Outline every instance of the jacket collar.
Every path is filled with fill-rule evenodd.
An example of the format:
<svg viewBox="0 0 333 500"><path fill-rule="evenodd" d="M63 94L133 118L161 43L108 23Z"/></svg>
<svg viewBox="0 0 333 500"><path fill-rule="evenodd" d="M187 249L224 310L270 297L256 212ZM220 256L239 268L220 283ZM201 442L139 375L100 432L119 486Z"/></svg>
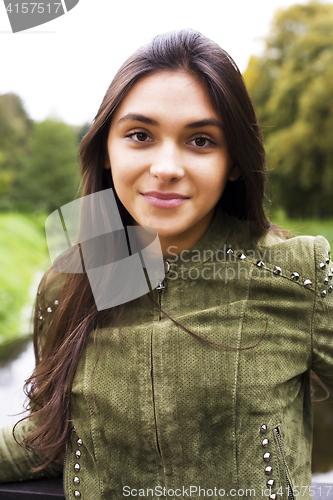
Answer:
<svg viewBox="0 0 333 500"><path fill-rule="evenodd" d="M204 265L206 262L213 261L219 251L218 260L223 260L223 256L226 252L228 248L227 243L233 231L232 229L235 225L236 219L228 215L218 206L210 225L204 235L188 250L186 250L177 255L166 258L170 265L170 270L175 271L182 265L182 272L187 272L191 269Z"/></svg>

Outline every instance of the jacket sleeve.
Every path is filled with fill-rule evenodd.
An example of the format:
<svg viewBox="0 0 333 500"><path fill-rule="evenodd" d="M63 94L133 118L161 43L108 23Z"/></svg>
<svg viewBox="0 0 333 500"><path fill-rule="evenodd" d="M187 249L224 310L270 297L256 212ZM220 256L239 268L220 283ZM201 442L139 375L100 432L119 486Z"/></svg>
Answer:
<svg viewBox="0 0 333 500"><path fill-rule="evenodd" d="M312 341L313 349L312 368L326 386L329 391L333 394L333 281L332 277L333 273L333 266L330 254L330 250L328 242L321 236L317 236L314 241L315 267L315 299L312 323Z"/></svg>
<svg viewBox="0 0 333 500"><path fill-rule="evenodd" d="M0 430L0 483L4 482L17 481L43 477L55 477L62 474L62 457L39 473L35 474L31 474L31 469L41 464L37 454L26 450L22 445L18 444L22 442L25 436L29 434L35 427L35 424L31 418L18 424L15 429L15 441L12 427L6 427Z"/></svg>

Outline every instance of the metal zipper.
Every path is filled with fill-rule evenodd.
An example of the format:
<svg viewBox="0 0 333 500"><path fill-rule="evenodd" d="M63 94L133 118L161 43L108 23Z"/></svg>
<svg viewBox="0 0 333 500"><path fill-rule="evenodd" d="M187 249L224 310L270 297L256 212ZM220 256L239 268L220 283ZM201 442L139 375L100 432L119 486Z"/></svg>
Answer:
<svg viewBox="0 0 333 500"><path fill-rule="evenodd" d="M157 426L156 410L155 405L154 381L153 362L153 332L152 330L151 337L151 375L152 391L153 401L154 419L155 423L156 441L158 451L160 456L161 456L161 452L159 442ZM159 296L159 300L158 303L160 308L161 308L162 302L162 294L165 287L163 279L162 282L161 280L156 288L158 291ZM160 322L162 318L162 314L160 310L159 316L159 320Z"/></svg>
<svg viewBox="0 0 333 500"><path fill-rule="evenodd" d="M288 476L286 463L285 456L283 448L282 443L280 432L278 427L277 426L274 430L276 434L277 439L281 455L283 460L288 490L288 500L294 500L294 497L291 486Z"/></svg>
<svg viewBox="0 0 333 500"><path fill-rule="evenodd" d="M162 299L162 294L165 287L163 279L158 285L156 288L158 290L159 296L159 306L161 310ZM160 310L159 319L160 322L162 318L162 314Z"/></svg>

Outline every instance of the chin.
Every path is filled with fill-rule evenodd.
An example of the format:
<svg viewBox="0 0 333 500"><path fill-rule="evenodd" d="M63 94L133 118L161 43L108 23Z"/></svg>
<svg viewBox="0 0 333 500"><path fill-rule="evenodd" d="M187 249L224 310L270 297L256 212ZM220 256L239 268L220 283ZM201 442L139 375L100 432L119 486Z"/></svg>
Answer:
<svg viewBox="0 0 333 500"><path fill-rule="evenodd" d="M173 229L174 230L168 230L164 228L163 229L155 227L155 228L157 232L159 237L162 238L169 238L176 237L178 234L178 232Z"/></svg>
<svg viewBox="0 0 333 500"><path fill-rule="evenodd" d="M150 227L156 230L159 236L162 237L169 237L176 236L180 233L183 232L183 228L177 228L176 225L176 221L166 221L166 223L161 223L161 220L147 219L142 221L143 223L139 225Z"/></svg>

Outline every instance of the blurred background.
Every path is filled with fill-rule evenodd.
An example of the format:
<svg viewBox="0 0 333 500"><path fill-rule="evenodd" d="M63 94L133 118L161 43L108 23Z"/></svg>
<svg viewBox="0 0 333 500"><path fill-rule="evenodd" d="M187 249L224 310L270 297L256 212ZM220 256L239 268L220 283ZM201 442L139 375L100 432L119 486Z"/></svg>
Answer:
<svg viewBox="0 0 333 500"><path fill-rule="evenodd" d="M265 138L269 183L265 204L271 220L296 234L324 235L333 244L333 1L294 2L287 0L211 0L205 3L194 0L172 0L165 2L128 0L125 4L102 0L80 0L79 4L68 13L49 23L20 33L12 34L4 5L0 5L1 74L0 79L0 395L7 403L0 411L0 425L9 425L18 419L12 415L21 411L24 398L21 387L33 368L30 315L39 279L50 264L47 252L44 227L45 218L57 208L73 200L79 193L80 181L78 172L77 149L79 141L88 130L110 81L123 61L137 48L158 33L181 28L194 28L211 38L229 52L239 66L257 110ZM313 462L313 472L327 472L333 469L333 404L331 399L314 405L315 422Z"/></svg>

